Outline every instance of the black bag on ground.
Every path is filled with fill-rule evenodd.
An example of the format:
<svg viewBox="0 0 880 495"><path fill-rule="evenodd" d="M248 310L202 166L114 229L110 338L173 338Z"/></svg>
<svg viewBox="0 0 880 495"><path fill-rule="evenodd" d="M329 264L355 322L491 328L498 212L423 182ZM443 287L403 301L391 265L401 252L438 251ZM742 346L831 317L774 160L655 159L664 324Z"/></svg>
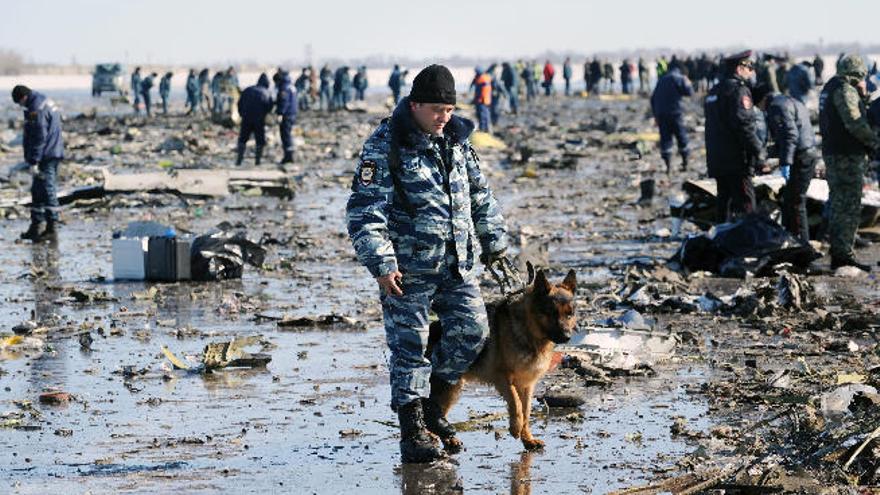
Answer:
<svg viewBox="0 0 880 495"><path fill-rule="evenodd" d="M198 237L193 241L192 250L191 271L193 280L217 280L241 278L245 262L256 267L262 266L266 253L265 249L256 242L248 238L245 231L234 231L232 225L227 222L223 222L207 234Z"/></svg>
<svg viewBox="0 0 880 495"><path fill-rule="evenodd" d="M709 235L692 236L685 240L671 261L676 261L689 270L707 270L727 276L741 277L750 272L760 275L767 274L767 269L782 263L790 263L797 268L805 269L811 262L821 256L809 244L792 235L776 222L765 216L757 214L750 214L734 222L716 225Z"/></svg>

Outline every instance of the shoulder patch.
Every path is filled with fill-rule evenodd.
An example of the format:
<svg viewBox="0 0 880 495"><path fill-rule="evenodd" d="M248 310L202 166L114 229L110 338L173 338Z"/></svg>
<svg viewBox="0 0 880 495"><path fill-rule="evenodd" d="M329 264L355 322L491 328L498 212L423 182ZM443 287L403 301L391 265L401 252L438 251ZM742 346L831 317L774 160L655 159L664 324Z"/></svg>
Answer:
<svg viewBox="0 0 880 495"><path fill-rule="evenodd" d="M361 165L359 175L359 179L362 186L369 186L374 181L376 170L376 162L371 160L365 160Z"/></svg>
<svg viewBox="0 0 880 495"><path fill-rule="evenodd" d="M27 119L30 121L36 121L38 118L38 112L36 111L31 111L27 113Z"/></svg>
<svg viewBox="0 0 880 495"><path fill-rule="evenodd" d="M748 95L743 95L741 99L741 103L743 107L747 110L749 110L753 107L753 103L751 97Z"/></svg>

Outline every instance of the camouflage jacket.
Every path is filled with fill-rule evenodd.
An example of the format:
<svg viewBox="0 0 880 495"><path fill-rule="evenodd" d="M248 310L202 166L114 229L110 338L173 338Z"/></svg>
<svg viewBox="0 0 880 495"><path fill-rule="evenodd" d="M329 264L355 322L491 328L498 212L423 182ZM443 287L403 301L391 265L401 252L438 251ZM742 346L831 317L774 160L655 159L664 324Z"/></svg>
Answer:
<svg viewBox="0 0 880 495"><path fill-rule="evenodd" d="M498 205L479 166L479 161L468 139L474 127L473 122L454 115L444 129L444 146L420 130L412 119L408 98L403 98L390 119L385 119L363 146L347 206L348 232L359 260L375 278L398 270L404 273L422 274L439 272L445 260L447 243L454 243L460 274L465 275L473 268L475 255L474 238L478 238L483 252L494 253L507 249L506 227ZM392 147L392 132L399 147L396 185L389 163L389 154ZM445 163L449 174L443 171Z"/></svg>
<svg viewBox="0 0 880 495"><path fill-rule="evenodd" d="M878 148L880 142L868 123L865 104L847 76L836 75L826 84L819 98L820 128L823 138L822 145L824 154L853 154L860 155Z"/></svg>

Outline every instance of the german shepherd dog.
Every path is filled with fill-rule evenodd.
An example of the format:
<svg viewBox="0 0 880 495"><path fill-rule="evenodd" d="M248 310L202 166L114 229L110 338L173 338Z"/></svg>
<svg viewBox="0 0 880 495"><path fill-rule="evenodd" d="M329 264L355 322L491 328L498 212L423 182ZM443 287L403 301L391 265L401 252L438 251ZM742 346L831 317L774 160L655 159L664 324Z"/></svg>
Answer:
<svg viewBox="0 0 880 495"><path fill-rule="evenodd" d="M560 284L551 284L543 270L535 271L529 263L529 284L521 293L486 304L490 328L490 335L481 353L458 383L446 389L436 398L444 417L457 401L464 383L478 381L494 386L507 403L510 435L520 439L527 450L541 449L545 442L533 437L529 425L534 386L548 371L555 346L569 341L576 328L575 306L576 274L572 269ZM438 320L430 325L428 355L442 336L442 328ZM442 439L447 450L459 451L462 445L456 437Z"/></svg>

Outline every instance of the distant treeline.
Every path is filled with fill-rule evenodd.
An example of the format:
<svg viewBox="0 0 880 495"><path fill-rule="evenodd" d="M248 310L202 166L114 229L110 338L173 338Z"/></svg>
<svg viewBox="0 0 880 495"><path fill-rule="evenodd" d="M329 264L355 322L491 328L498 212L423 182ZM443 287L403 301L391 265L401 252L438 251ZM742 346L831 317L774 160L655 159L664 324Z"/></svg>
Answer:
<svg viewBox="0 0 880 495"><path fill-rule="evenodd" d="M505 61L524 60L535 60L541 62L546 59L559 64L568 56L576 63L596 56L603 59L620 60L626 58L635 59L642 57L651 60L662 55L668 57L674 54L683 57L690 55L697 56L703 53L713 56L726 53L732 53L748 48L764 53L802 58L811 57L818 53L824 55L836 55L840 53L857 53L865 55L880 55L880 44L865 45L853 43L812 44L786 46L758 47L745 46L709 47L705 49L687 50L672 48L653 48L591 52L587 46L582 49L562 51L547 50L543 52L520 56L496 56L489 54L477 56L449 55L423 58L382 55L354 58L328 57L313 61L298 59L285 60L277 65L290 69L301 67L311 64L320 66L326 63L333 67L345 65L352 67L363 65L372 68L387 68L397 64L407 67L419 67L428 62L441 63L455 67L465 67ZM89 74L93 69L94 65L60 65L25 62L24 57L13 50L0 48L0 75L37 74ZM191 64L147 64L130 62L131 66L137 65L185 69L208 67L215 68L235 66L240 72L250 70L264 70L267 65L276 65L249 60L215 60ZM101 60L100 62L125 62L122 60Z"/></svg>
<svg viewBox="0 0 880 495"><path fill-rule="evenodd" d="M25 73L26 65L22 56L14 51L0 48L0 75L16 75Z"/></svg>

